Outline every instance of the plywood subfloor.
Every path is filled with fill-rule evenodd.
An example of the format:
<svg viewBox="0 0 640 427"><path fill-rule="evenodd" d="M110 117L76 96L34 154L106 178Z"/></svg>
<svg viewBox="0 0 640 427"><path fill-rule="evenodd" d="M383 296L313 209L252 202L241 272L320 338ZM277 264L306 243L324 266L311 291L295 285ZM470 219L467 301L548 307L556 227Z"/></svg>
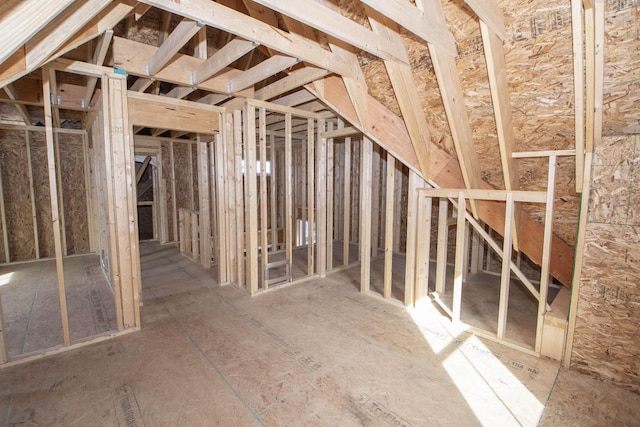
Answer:
<svg viewBox="0 0 640 427"><path fill-rule="evenodd" d="M63 335L59 304L57 275L55 260L49 259L38 261L7 265L0 267L1 284L0 291L9 357L13 358L63 345ZM72 342L117 330L114 297L113 292L104 275L97 255L82 255L63 259L70 337Z"/></svg>
<svg viewBox="0 0 640 427"><path fill-rule="evenodd" d="M184 265L174 248L145 243L142 247L143 285L142 330L113 340L0 371L0 425L185 425L247 426L454 425L537 425L559 371L557 363L533 357L452 329L435 309L409 310L399 304L386 302L377 296L361 294L341 272L252 298L233 286L217 287L208 273L190 261Z"/></svg>

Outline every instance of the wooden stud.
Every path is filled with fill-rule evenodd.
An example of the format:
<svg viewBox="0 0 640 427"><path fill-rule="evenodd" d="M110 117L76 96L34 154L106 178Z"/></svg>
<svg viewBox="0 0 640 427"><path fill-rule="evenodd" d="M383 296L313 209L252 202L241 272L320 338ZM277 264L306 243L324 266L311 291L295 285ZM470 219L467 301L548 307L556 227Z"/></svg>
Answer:
<svg viewBox="0 0 640 427"><path fill-rule="evenodd" d="M460 321L462 297L463 275L465 231L466 231L465 222L466 201L464 197L464 193L460 191L458 198L457 217L456 241L454 275L453 288L453 302L452 304L453 322L458 324Z"/></svg>
<svg viewBox="0 0 640 427"><path fill-rule="evenodd" d="M243 184L242 161L243 163L243 145L246 145L242 137L242 110L236 110L233 112L234 124L234 138L233 150L235 169L235 200L236 204L235 208L237 239L238 243L236 247L237 251L238 285L244 288L247 279L245 275L245 252L248 248L248 242L245 230L245 199L246 195L244 191Z"/></svg>
<svg viewBox="0 0 640 427"><path fill-rule="evenodd" d="M429 291L428 287L429 283L431 235L432 198L420 195L418 200L418 212L416 238L415 283L415 288L414 303L416 304L421 300L428 295Z"/></svg>
<svg viewBox="0 0 640 427"><path fill-rule="evenodd" d="M317 122L317 150L315 162L315 166L317 174L316 179L316 187L314 190L317 198L316 203L317 214L316 237L317 243L316 247L317 251L317 272L321 278L326 276L327 258L327 241L332 239L327 239L327 222L328 218L327 213L327 140L320 135L325 131L325 120L320 118Z"/></svg>
<svg viewBox="0 0 640 427"><path fill-rule="evenodd" d="M193 185L191 183L193 183L194 171L192 142L187 143L188 159L188 182L190 183L189 187L189 209L195 210L195 194Z"/></svg>
<svg viewBox="0 0 640 427"><path fill-rule="evenodd" d="M58 196L59 216L61 235L62 246L63 256L67 256L67 250L66 227L65 221L64 198L62 186L61 169L60 155L58 134L54 134L54 148L55 162L57 166L56 171L57 182L60 184L60 191L57 191Z"/></svg>
<svg viewBox="0 0 640 427"><path fill-rule="evenodd" d="M235 158L235 148L234 125L233 114L229 113L223 113L224 121L224 134L222 140L224 144L225 171L224 174L226 181L226 200L224 200L228 233L227 243L228 245L228 268L227 270L228 282L239 284L238 273L238 263L241 263L238 258L238 247L241 246L241 241L238 236L236 208L236 181Z"/></svg>
<svg viewBox="0 0 640 427"><path fill-rule="evenodd" d="M269 147L270 151L269 155L271 164L271 173L269 182L270 194L270 213L271 235L271 245L272 251L278 250L278 221L277 190L279 183L278 176L280 172L280 166L276 159L275 142L275 136L271 135L270 138L270 142Z"/></svg>
<svg viewBox="0 0 640 427"><path fill-rule="evenodd" d="M10 254L8 234L5 205L4 200L4 194L2 178L2 172L0 166L0 218L2 225L2 230L5 260L6 263L10 263Z"/></svg>
<svg viewBox="0 0 640 427"><path fill-rule="evenodd" d="M244 130L243 135L245 166L245 174L246 226L245 230L246 248L247 287L250 294L255 295L258 289L258 213L257 172L255 120L255 106L247 105L244 110Z"/></svg>
<svg viewBox="0 0 640 427"><path fill-rule="evenodd" d="M441 198L439 202L438 230L437 241L436 279L435 288L437 294L444 294L445 288L447 264L448 242L448 209L449 203L447 198Z"/></svg>
<svg viewBox="0 0 640 427"><path fill-rule="evenodd" d="M334 227L335 215L334 208L334 177L335 173L334 160L334 139L327 139L326 174L326 187L326 210L327 226L326 237L326 256L327 260L326 265L327 271L333 270L333 257ZM333 122L327 122L327 130L330 131L333 129Z"/></svg>
<svg viewBox="0 0 640 427"><path fill-rule="evenodd" d="M350 241L351 241L350 237L351 233L350 229L351 219L351 149L351 137L346 137L344 145L344 157L343 190L344 199L343 200L343 265L349 265Z"/></svg>
<svg viewBox="0 0 640 427"><path fill-rule="evenodd" d="M293 207L293 197L294 191L292 177L292 137L291 133L292 119L290 113L285 113L285 160L284 164L285 168L285 209L284 213L285 223L285 236L286 258L291 265L293 257L293 220L294 216Z"/></svg>
<svg viewBox="0 0 640 427"><path fill-rule="evenodd" d="M360 281L360 291L364 293L369 292L370 286L371 262L371 229L372 219L371 215L372 191L372 180L373 146L372 141L365 137L362 141L361 146L360 171L360 219L359 246L361 270Z"/></svg>
<svg viewBox="0 0 640 427"><path fill-rule="evenodd" d="M571 21L572 29L573 55L574 85L574 130L575 134L576 178L576 192L582 192L583 175L585 166L585 90L584 61L583 45L584 41L584 25L583 2L580 0L571 0L572 17Z"/></svg>
<svg viewBox="0 0 640 427"><path fill-rule="evenodd" d="M385 205L385 218L384 259L384 275L383 296L386 300L391 297L392 283L393 244L394 238L394 208L395 199L394 195L395 187L395 159L391 154L387 152L386 190Z"/></svg>
<svg viewBox="0 0 640 427"><path fill-rule="evenodd" d="M402 200L404 175L401 170L402 169L397 169L395 173L394 186L394 206L401 210ZM394 233L393 250L396 252L401 252L401 234L402 214L398 214L393 216L395 217L393 229L398 231ZM402 167L403 166L401 163L397 163ZM398 213L402 212L399 209Z"/></svg>
<svg viewBox="0 0 640 427"><path fill-rule="evenodd" d="M54 138L51 99L50 71L45 67L42 72L43 84L43 93L45 125L49 183L54 240L57 276L58 280L58 292L64 344L66 346L70 345L70 339L66 297L65 284L63 261L62 259L63 255L59 217L57 180L56 173L56 158L54 148Z"/></svg>
<svg viewBox="0 0 640 427"><path fill-rule="evenodd" d="M34 234L34 251L36 259L40 259L39 241L38 230L37 213L35 197L34 190L34 186L32 164L31 156L30 143L29 131L25 131L25 142L28 168L27 173L29 181L29 197L31 201L32 215Z"/></svg>
<svg viewBox="0 0 640 427"><path fill-rule="evenodd" d="M314 120L310 118L307 121L307 161L306 165L307 179L306 185L307 191L307 217L308 231L307 235L308 243L308 257L307 274L310 276L314 274L315 254L314 246L315 212L314 199L315 201L315 190L314 186L315 178L314 168L315 160L315 155Z"/></svg>
<svg viewBox="0 0 640 427"><path fill-rule="evenodd" d="M178 213L176 195L176 181L175 164L174 145L174 141L169 141L170 149L170 161L171 171L170 178L171 182L172 204L173 231L174 241L179 240L178 235Z"/></svg>
<svg viewBox="0 0 640 427"><path fill-rule="evenodd" d="M210 168L208 160L208 142L202 140L202 135L197 135L198 169L198 185L199 207L199 223L200 245L200 259L202 267L207 269L211 267L211 261L212 257L211 248L211 234L210 187L209 172Z"/></svg>
<svg viewBox="0 0 640 427"><path fill-rule="evenodd" d="M93 192L93 182L91 168L91 160L92 156L90 152L89 145L88 135L86 132L83 136L83 154L85 182L85 200L87 208L87 214L89 234L89 244L90 252L96 252L96 238L95 234L96 230L96 222L94 217L95 213L95 196Z"/></svg>
<svg viewBox="0 0 640 427"><path fill-rule="evenodd" d="M514 202L512 193L507 194L505 217L505 228L503 236L503 245L502 262L501 281L497 336L500 339L504 339L507 325L509 293L511 278L511 270L510 266L511 262L512 246L512 227L514 211ZM545 300L540 303L545 306Z"/></svg>
<svg viewBox="0 0 640 427"><path fill-rule="evenodd" d="M267 268L269 262L268 249L268 221L267 198L267 164L266 129L266 110L263 108L259 108L259 137L260 179L259 209L260 229L260 253L263 289L268 289Z"/></svg>
<svg viewBox="0 0 640 427"><path fill-rule="evenodd" d="M381 214L380 205L381 187L380 183L381 177L381 152L380 147L376 145L373 149L372 166L372 198L371 215L372 219L371 230L371 256L377 258L379 246L379 238L380 218Z"/></svg>
<svg viewBox="0 0 640 427"><path fill-rule="evenodd" d="M553 213L555 189L557 156L550 156L548 168L547 201L545 208L545 219L543 255L542 260L539 296L535 346L535 351L540 352L542 345L544 321L547 305L548 288L550 276L549 271L551 250L553 223Z"/></svg>
<svg viewBox="0 0 640 427"><path fill-rule="evenodd" d="M416 255L417 237L415 231L418 225L417 218L417 192L419 176L410 169L408 184L408 199L406 233L405 279L404 302L406 306L413 304L415 299L414 289L415 291Z"/></svg>
<svg viewBox="0 0 640 427"><path fill-rule="evenodd" d="M2 306L2 301L0 295L0 365L7 363L9 359L7 350L5 334L4 320Z"/></svg>

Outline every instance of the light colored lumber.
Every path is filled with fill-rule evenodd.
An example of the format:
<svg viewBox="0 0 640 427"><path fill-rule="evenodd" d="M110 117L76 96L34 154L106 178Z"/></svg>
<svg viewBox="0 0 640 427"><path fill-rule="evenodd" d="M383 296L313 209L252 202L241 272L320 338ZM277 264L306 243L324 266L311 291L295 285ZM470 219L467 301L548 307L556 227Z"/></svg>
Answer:
<svg viewBox="0 0 640 427"><path fill-rule="evenodd" d="M258 64L234 78L228 81L228 93L234 93L245 89L294 65L298 62L298 59L282 55L274 55Z"/></svg>
<svg viewBox="0 0 640 427"><path fill-rule="evenodd" d="M275 143L275 138L272 134L270 137L269 150L269 156L271 164L271 168L272 172L270 178L270 213L271 235L271 246L273 251L278 250L278 227L277 223L278 217L278 207L276 202L277 196L277 189L279 185L279 181L280 165L276 158Z"/></svg>
<svg viewBox="0 0 640 427"><path fill-rule="evenodd" d="M293 164L292 153L291 122L291 113L285 113L285 199L285 210L284 214L285 222L285 235L286 257L287 260L292 261L292 254L294 242L293 239L293 221L294 217L293 206L293 197L294 191L292 173Z"/></svg>
<svg viewBox="0 0 640 427"><path fill-rule="evenodd" d="M191 82L195 85L200 84L224 69L237 60L258 46L256 42L249 41L239 38L235 38L228 43L192 71L191 76Z"/></svg>
<svg viewBox="0 0 640 427"><path fill-rule="evenodd" d="M458 198L456 234L455 263L454 267L453 290L453 300L452 304L453 322L458 323L460 322L462 295L464 259L464 249L465 233L466 229L465 224L465 220L466 202L461 191Z"/></svg>
<svg viewBox="0 0 640 427"><path fill-rule="evenodd" d="M321 119L317 121L317 146L315 163L316 173L316 188L314 189L316 197L317 221L316 243L317 257L317 274L321 277L325 277L327 268L327 241L332 239L327 239L327 222L328 218L327 213L327 140L320 135L325 129L325 121Z"/></svg>
<svg viewBox="0 0 640 427"><path fill-rule="evenodd" d="M259 213L260 225L260 248L261 270L263 274L262 281L264 290L268 288L267 270L267 266L269 262L268 252L268 226L267 203L267 169L266 165L267 161L266 126L266 110L262 108L257 112L259 113L258 124L258 137L260 169L259 173L260 175Z"/></svg>
<svg viewBox="0 0 640 427"><path fill-rule="evenodd" d="M457 56L457 51L454 38L445 25L439 21L431 14L425 13L414 6L409 2L401 0L362 0L363 3L405 28L425 41L433 44L453 56Z"/></svg>
<svg viewBox="0 0 640 427"><path fill-rule="evenodd" d="M505 190L519 190L519 176L517 168L517 163L513 161L512 155L515 145L512 116L505 56L502 41L494 30L481 20L480 25L484 48L493 107L505 186ZM513 238L515 251L519 249L520 207L518 203L515 207ZM484 0L488 4L493 4L491 0ZM486 8L481 9L486 12Z"/></svg>
<svg viewBox="0 0 640 427"><path fill-rule="evenodd" d="M211 248L211 215L210 186L209 173L210 168L208 150L208 141L202 136L198 134L197 141L197 148L198 186L199 208L199 223L200 245L200 259L202 267L206 269L211 268L211 261L212 257Z"/></svg>
<svg viewBox="0 0 640 427"><path fill-rule="evenodd" d="M407 197L408 197L406 232L405 278L404 303L407 306L413 304L415 299L416 254L417 242L417 237L415 231L418 225L418 195L416 191L419 185L418 183L419 177L414 171L410 170L409 173Z"/></svg>
<svg viewBox="0 0 640 427"><path fill-rule="evenodd" d="M381 212L380 205L381 187L380 182L382 173L380 147L378 146L373 146L372 163L372 185L371 194L372 201L370 209L371 209L371 256L376 258L379 248L379 229L381 221Z"/></svg>
<svg viewBox="0 0 640 427"><path fill-rule="evenodd" d="M394 205L395 201L394 197L395 185L395 159L391 154L387 153L387 169L386 174L387 178L386 182L385 205L386 214L385 219L384 254L383 298L387 299L391 297L392 281L393 244L394 234Z"/></svg>
<svg viewBox="0 0 640 427"><path fill-rule="evenodd" d="M96 65L102 65L106 57L113 35L113 30L109 29L101 36L92 58L92 63ZM87 84L84 98L83 99L83 105L88 109L97 83L97 77L91 77L87 79Z"/></svg>
<svg viewBox="0 0 640 427"><path fill-rule="evenodd" d="M315 270L314 230L315 226L315 190L314 186L315 180L315 172L314 168L315 162L315 138L314 129L315 121L310 118L307 121L307 165L306 170L307 180L306 184L307 194L307 208L308 214L307 219L308 227L307 240L308 238L307 255L307 274L310 276L314 274Z"/></svg>
<svg viewBox="0 0 640 427"><path fill-rule="evenodd" d="M506 201L509 195L511 194L515 202L545 203L547 196L547 191L517 191L495 190L473 189L434 188L434 189L419 190L425 192L426 192L433 197L457 197L457 193L463 192L466 198L471 199L502 201Z"/></svg>
<svg viewBox="0 0 640 427"><path fill-rule="evenodd" d="M174 146L174 142L170 140L169 145L170 153L171 181L172 207L173 229L173 233L174 241L179 240L178 233L178 215L176 193L176 182L175 163Z"/></svg>
<svg viewBox="0 0 640 427"><path fill-rule="evenodd" d="M355 135L359 135L363 132L353 127L344 127L333 130L329 130L322 133L322 136L326 138L340 139L341 138L350 137Z"/></svg>
<svg viewBox="0 0 640 427"><path fill-rule="evenodd" d="M377 35L368 29L345 17L340 13L311 0L299 0L294 3L288 3L275 0L253 0L258 3L268 7L318 30L383 59L404 62L404 58L397 57L399 46Z"/></svg>
<svg viewBox="0 0 640 427"><path fill-rule="evenodd" d="M139 183L151 160L151 156L146 156L145 160L144 161L137 172L136 173L136 184L138 184Z"/></svg>
<svg viewBox="0 0 640 427"><path fill-rule="evenodd" d="M586 152L593 152L595 134L594 131L595 127L596 101L596 62L595 7L585 8L584 14L585 24L585 65L586 87L586 135L585 146Z"/></svg>
<svg viewBox="0 0 640 427"><path fill-rule="evenodd" d="M245 276L245 252L248 248L248 242L246 235L243 231L245 226L245 211L243 202L244 198L243 179L242 169L243 153L242 149L243 145L242 128L242 110L234 110L233 115L234 128L233 137L234 141L233 148L234 163L235 171L234 175L235 179L235 199L236 233L237 231L236 239L238 243L236 247L237 252L238 286L244 287L247 279Z"/></svg>
<svg viewBox="0 0 640 427"><path fill-rule="evenodd" d="M564 156L572 156L576 155L576 151L572 149L567 150L543 150L539 151L519 152L513 152L512 155L513 158L531 158L540 157L559 156L557 157Z"/></svg>
<svg viewBox="0 0 640 427"><path fill-rule="evenodd" d="M51 101L51 93L50 78L51 74L46 67L42 71L45 125L46 132L47 162L48 170L50 198L54 240L54 248L55 252L59 302L64 345L66 346L70 345L69 324L68 319L64 272L60 224L59 220L58 193L58 182L56 174L56 158L54 148L54 140Z"/></svg>
<svg viewBox="0 0 640 427"><path fill-rule="evenodd" d="M3 48L0 54L0 63L2 63L40 31L50 22L70 5L73 3L73 0L28 0L30 1L7 2L7 6L13 6L8 10L3 10L0 14L0 38L3 42Z"/></svg>
<svg viewBox="0 0 640 427"><path fill-rule="evenodd" d="M571 0L572 20L571 18L572 31L573 61L574 81L574 122L575 144L576 167L575 171L576 177L576 192L582 192L583 176L585 165L585 87L583 43L584 43L584 16L581 0Z"/></svg>
<svg viewBox="0 0 640 427"><path fill-rule="evenodd" d="M418 215L417 222L418 224L416 256L415 269L416 273L415 282L415 291L414 300L416 304L428 295L429 291L428 286L429 282L430 260L431 230L432 204L432 198L419 196L418 207Z"/></svg>
<svg viewBox="0 0 640 427"><path fill-rule="evenodd" d="M177 3L172 0L144 0L142 2L194 20L200 20L206 25L220 29L251 41L257 42L277 51L331 71L341 75L353 76L353 71L350 64L346 64L324 49L317 43L298 35L285 32L223 5L206 0L192 0L188 2Z"/></svg>
<svg viewBox="0 0 640 427"><path fill-rule="evenodd" d="M326 267L327 271L333 270L333 254L335 206L334 205L334 178L335 174L334 155L334 140L327 138L326 173L326 242ZM327 122L327 130L331 130L333 127L333 122ZM321 134L318 138L324 138Z"/></svg>
<svg viewBox="0 0 640 427"><path fill-rule="evenodd" d="M350 236L351 232L350 228L351 218L351 157L351 137L346 137L344 144L344 152L343 197L343 216L342 220L343 224L343 265L348 265L349 261L350 245Z"/></svg>
<svg viewBox="0 0 640 427"><path fill-rule="evenodd" d="M593 147L599 146L602 138L603 122L604 93L605 73L605 0L594 0L594 22L595 51L594 66L594 108L593 131L593 145L586 148L590 151L593 151Z"/></svg>
<svg viewBox="0 0 640 427"><path fill-rule="evenodd" d="M544 236L543 261L541 266L540 293L538 304L537 317L535 347L535 352L540 352L542 347L543 333L546 311L549 280L549 268L551 252L551 243L553 223L553 215L556 174L556 165L557 159L554 155L549 158L547 193L548 195L545 207L545 221Z"/></svg>
<svg viewBox="0 0 640 427"><path fill-rule="evenodd" d="M3 246L4 248L5 262L9 264L11 259L10 254L7 225L6 214L6 209L4 199L4 188L2 180L2 176L1 167L0 168L0 217L2 228Z"/></svg>
<svg viewBox="0 0 640 427"><path fill-rule="evenodd" d="M200 59L207 59L208 54L207 30L206 26L202 26L197 33L197 37L194 38L194 50L193 52L194 56Z"/></svg>
<svg viewBox="0 0 640 427"><path fill-rule="evenodd" d="M29 181L29 196L31 201L32 217L34 233L34 250L36 259L40 259L39 240L37 213L36 201L35 199L33 174L29 131L24 131L25 139L25 143L27 163L27 173ZM85 163L84 168L88 168L88 163ZM90 220L90 214L88 214L89 222ZM90 208L88 204L86 208ZM90 226L88 230L92 230Z"/></svg>
<svg viewBox="0 0 640 427"><path fill-rule="evenodd" d="M246 227L245 231L246 237L246 254L247 288L251 295L255 295L258 289L258 206L256 158L255 108L251 105L247 105L244 110L244 119L243 138L245 166L245 191Z"/></svg>
<svg viewBox="0 0 640 427"><path fill-rule="evenodd" d="M370 288L371 266L371 219L372 187L373 145L372 141L367 138L363 138L361 145L360 168L360 227L359 238L360 265L361 269L360 280L360 291L364 293L369 292Z"/></svg>
<svg viewBox="0 0 640 427"><path fill-rule="evenodd" d="M262 100L269 100L311 82L323 77L330 72L325 69L309 66L307 66L297 70L289 72L287 76L276 81L260 89L255 91L255 98Z"/></svg>
<svg viewBox="0 0 640 427"><path fill-rule="evenodd" d="M436 280L435 287L435 292L441 295L445 293L446 273L446 269L448 248L448 209L449 203L446 198L440 198L439 203L438 229L437 236Z"/></svg>
<svg viewBox="0 0 640 427"><path fill-rule="evenodd" d="M512 250L512 224L514 212L514 202L512 194L507 194L505 217L506 218L503 238L502 261L501 276L500 297L498 318L497 335L498 339L504 339L507 325L509 293L511 278L511 267L510 269ZM545 300L539 304L545 305Z"/></svg>
<svg viewBox="0 0 640 427"><path fill-rule="evenodd" d="M465 2L476 14L488 29L503 41L507 40L504 16L498 5L496 0L465 0Z"/></svg>
<svg viewBox="0 0 640 427"><path fill-rule="evenodd" d="M202 23L188 19L183 19L176 27L173 31L149 60L147 67L147 71L150 76L156 75L173 57L184 46L185 46L202 27Z"/></svg>
<svg viewBox="0 0 640 427"><path fill-rule="evenodd" d="M26 126L32 126L30 115L28 110L26 106L22 104L16 103L15 102L15 106L23 120ZM13 100L17 100L17 94L12 84L8 84L3 88L9 99Z"/></svg>

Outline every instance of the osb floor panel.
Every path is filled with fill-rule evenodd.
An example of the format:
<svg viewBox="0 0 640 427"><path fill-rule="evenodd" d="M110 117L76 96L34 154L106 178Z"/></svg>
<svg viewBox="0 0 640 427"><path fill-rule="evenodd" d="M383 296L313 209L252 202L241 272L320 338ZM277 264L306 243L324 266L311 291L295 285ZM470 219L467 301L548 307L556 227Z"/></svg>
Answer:
<svg viewBox="0 0 640 427"><path fill-rule="evenodd" d="M59 302L57 276L55 260L44 260L3 266L0 270L1 281L0 290L8 351L10 358L63 345L63 336ZM63 262L70 336L72 342L89 337L116 330L116 321L114 295L99 264L99 257L95 255L84 255L65 258Z"/></svg>
<svg viewBox="0 0 640 427"><path fill-rule="evenodd" d="M529 356L451 329L450 324L429 307L413 310L383 300L379 296L361 294L338 273L251 298L233 286L218 287L210 284L209 273L181 262L175 252L156 245L143 247L143 288L145 303L141 309L143 330L60 355L0 370L0 426L13 425L186 425L246 426L453 425L537 425L558 373L558 363ZM589 393L572 380L577 374L562 371L556 388L565 394L552 398L543 420L550 425L602 425L602 418L582 416L580 424L573 424L572 396Z"/></svg>

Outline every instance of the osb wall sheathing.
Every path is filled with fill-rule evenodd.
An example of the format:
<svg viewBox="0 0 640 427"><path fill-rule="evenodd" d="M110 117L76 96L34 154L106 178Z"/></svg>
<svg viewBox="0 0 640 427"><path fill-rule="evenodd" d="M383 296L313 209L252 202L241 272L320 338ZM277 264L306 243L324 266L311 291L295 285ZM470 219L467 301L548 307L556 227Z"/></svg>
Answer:
<svg viewBox="0 0 640 427"><path fill-rule="evenodd" d="M640 139L636 136L606 137L601 146L595 148L589 209L574 343L572 357L572 367L600 378L605 379L636 392L640 392L640 340L637 335L640 325Z"/></svg>
<svg viewBox="0 0 640 427"><path fill-rule="evenodd" d="M511 97L516 151L550 150L574 148L573 91L573 70L571 36L571 13L569 1L550 4L549 0L519 1L499 1L505 17L507 39L504 44L510 93ZM483 178L497 188L504 188L503 178L485 58L478 19L461 1L442 1L447 24L456 40L458 51L457 64ZM428 49L423 41L401 29L401 35L409 53L414 76L431 131L431 139L455 156L452 139ZM575 165L571 159L565 159L558 169L554 231L570 244L574 243L577 220L578 198L575 192ZM382 61L367 54L360 54L359 59L372 95L399 116L400 112ZM520 166L520 187L529 190L546 188L546 166L539 172L537 162L522 162ZM341 0L343 14L361 23L365 21L360 3ZM544 207L533 206L525 208L536 218L544 217Z"/></svg>
<svg viewBox="0 0 640 427"><path fill-rule="evenodd" d="M32 161L33 168L32 168L34 184L34 195L37 205L37 217L38 237L40 253L41 258L55 257L55 247L53 233L53 225L51 219L51 207L47 161L47 152L45 136L45 132L30 132L30 138Z"/></svg>
<svg viewBox="0 0 640 427"><path fill-rule="evenodd" d="M169 242L177 241L179 237L174 236L173 221L174 216L173 207L173 199L174 197L172 189L172 178L173 180L171 165L171 156L170 143L163 141L161 144L162 165L163 177L166 183L165 188L166 189L165 198L167 216L166 220L168 225L168 234L167 238Z"/></svg>
<svg viewBox="0 0 640 427"><path fill-rule="evenodd" d="M75 134L58 134L60 179L59 190L63 194L65 230L67 249L67 255L90 253L89 240L88 215L87 207L85 173L84 166L83 139L81 135Z"/></svg>
<svg viewBox="0 0 640 427"><path fill-rule="evenodd" d="M35 259L35 251L32 206L30 198L30 185L28 175L28 163L24 131L12 131L0 130L0 164L2 175L3 192L8 235L9 250L11 261L19 261Z"/></svg>
<svg viewBox="0 0 640 427"><path fill-rule="evenodd" d="M189 163L190 147L189 143L174 143L174 159L175 175L176 182L175 186L176 192L176 205L177 209L184 208L193 209L190 197L191 192L190 187L194 184L190 174Z"/></svg>

